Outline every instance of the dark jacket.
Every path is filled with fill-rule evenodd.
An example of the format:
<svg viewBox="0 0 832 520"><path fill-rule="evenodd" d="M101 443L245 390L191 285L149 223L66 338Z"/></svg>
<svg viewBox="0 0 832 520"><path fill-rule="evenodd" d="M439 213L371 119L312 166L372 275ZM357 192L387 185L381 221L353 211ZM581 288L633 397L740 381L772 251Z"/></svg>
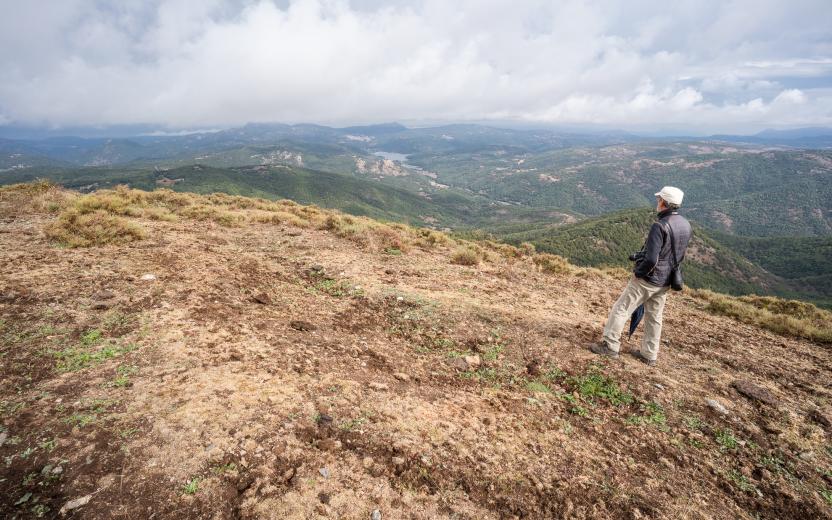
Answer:
<svg viewBox="0 0 832 520"><path fill-rule="evenodd" d="M672 229L675 242L676 260L681 264L692 234L691 226L686 219L673 210L666 210L658 214L657 221L652 226L642 249L644 255L642 259L636 263L634 270L635 276L646 281L651 284L662 287L670 285L670 276L673 264L673 258L669 237L664 227L669 225Z"/></svg>

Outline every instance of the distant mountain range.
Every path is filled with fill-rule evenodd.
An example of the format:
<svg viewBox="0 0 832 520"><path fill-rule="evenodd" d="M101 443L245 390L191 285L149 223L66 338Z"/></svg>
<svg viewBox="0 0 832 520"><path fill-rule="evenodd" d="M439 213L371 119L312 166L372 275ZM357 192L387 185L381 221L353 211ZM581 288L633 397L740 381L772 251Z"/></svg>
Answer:
<svg viewBox="0 0 832 520"><path fill-rule="evenodd" d="M691 264L691 279L698 285L737 293L760 292L802 296L821 302L832 298L826 265L820 260L806 270L788 268L793 260L805 266L801 255L823 250L832 231L832 149L820 145L832 139L831 129L768 130L753 136L715 136L708 138L645 138L621 132L585 134L540 129L526 130L466 124L413 128L393 123L339 128L316 125L254 124L219 131L180 135L145 135L126 137L50 137L43 139L0 139L0 185L46 177L73 188L89 190L121 183L145 189L160 187L204 193L215 191L269 198L287 198L377 218L468 232L475 230L513 241L529 240L546 249L564 254L577 264L622 264L644 230L644 220L635 219L620 246L611 247L605 218L636 218L624 210L654 205L653 193L663 185L678 185L686 192L684 211L696 225L711 263ZM566 249L563 239L576 237Z"/></svg>

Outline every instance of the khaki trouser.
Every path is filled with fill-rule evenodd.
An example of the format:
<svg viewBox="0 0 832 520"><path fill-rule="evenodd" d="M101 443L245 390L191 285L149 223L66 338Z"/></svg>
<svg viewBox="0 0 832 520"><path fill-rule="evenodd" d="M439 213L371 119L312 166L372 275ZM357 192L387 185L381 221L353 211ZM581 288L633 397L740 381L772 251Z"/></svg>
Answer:
<svg viewBox="0 0 832 520"><path fill-rule="evenodd" d="M616 352L620 351L620 336L631 315L639 305L644 304L645 313L643 318L644 326L644 333L641 348L641 353L644 358L655 361L658 355L662 324L662 314L666 299L668 287L657 287L641 279L631 277L626 288L611 309L603 334L603 339L609 349Z"/></svg>

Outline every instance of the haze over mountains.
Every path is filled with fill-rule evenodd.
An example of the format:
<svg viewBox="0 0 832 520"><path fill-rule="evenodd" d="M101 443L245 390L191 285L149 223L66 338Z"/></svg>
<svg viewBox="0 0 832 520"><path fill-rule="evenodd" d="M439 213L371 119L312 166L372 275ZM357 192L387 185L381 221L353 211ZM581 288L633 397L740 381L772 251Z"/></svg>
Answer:
<svg viewBox="0 0 832 520"><path fill-rule="evenodd" d="M761 132L753 136L647 137L621 132L577 133L543 129L522 129L463 124L416 128L390 124L337 128L318 125L253 124L219 131L170 136L142 135L120 138L49 137L42 139L0 139L0 182L5 184L47 177L68 187L89 190L123 184L146 189L160 187L204 193L216 191L269 198L288 198L358 214L518 242L530 241L540 249L564 255L580 265L627 265L626 254L638 248L651 219L652 192L664 184L678 185L686 191L685 212L697 226L697 241L689 258L688 280L691 285L736 293L754 292L804 298L828 306L832 300L832 268L827 255L832 239L832 130L820 128Z"/></svg>

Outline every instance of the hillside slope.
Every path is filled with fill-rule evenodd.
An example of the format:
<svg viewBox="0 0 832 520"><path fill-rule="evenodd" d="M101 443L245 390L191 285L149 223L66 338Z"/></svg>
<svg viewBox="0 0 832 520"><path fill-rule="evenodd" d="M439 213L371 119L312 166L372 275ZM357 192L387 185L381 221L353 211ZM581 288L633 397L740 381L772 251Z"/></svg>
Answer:
<svg viewBox="0 0 832 520"><path fill-rule="evenodd" d="M86 190L112 187L122 184L137 188L151 190L164 185L176 191L208 194L215 192L272 199L288 198L306 204L316 204L358 215L365 215L373 218L418 223L456 224L477 218L489 203L451 191L435 193L427 197L407 190L345 175L286 165L219 168L201 165L191 165L160 171L143 168L93 168L71 169L45 168L6 173L0 176L0 181L9 184L47 179L70 188Z"/></svg>
<svg viewBox="0 0 832 520"><path fill-rule="evenodd" d="M706 312L706 304L688 293L670 295L666 310L663 350L658 368L650 369L626 356L609 362L589 354L585 345L600 335L605 315L626 280L598 271L574 268L553 258L498 245L457 243L438 232L377 223L289 203L231 197L123 190L81 196L43 185L0 189L0 360L0 440L0 516L54 516L63 506L75 518L368 518L375 509L386 518L832 518L831 357L829 346L777 334ZM705 403L709 398L725 405L724 415ZM97 247L65 247L99 242Z"/></svg>
<svg viewBox="0 0 832 520"><path fill-rule="evenodd" d="M625 210L564 226L547 226L519 232L509 227L504 230L498 229L494 235L511 243L532 242L540 250L564 256L574 263L589 266L616 266L630 269L633 264L627 260L629 255L642 247L646 235L655 219L655 213L651 208ZM707 231L695 226L694 235L683 269L686 283L697 288L709 288L716 291L743 294L765 291L775 294L787 290L782 280L744 258L712 237Z"/></svg>

